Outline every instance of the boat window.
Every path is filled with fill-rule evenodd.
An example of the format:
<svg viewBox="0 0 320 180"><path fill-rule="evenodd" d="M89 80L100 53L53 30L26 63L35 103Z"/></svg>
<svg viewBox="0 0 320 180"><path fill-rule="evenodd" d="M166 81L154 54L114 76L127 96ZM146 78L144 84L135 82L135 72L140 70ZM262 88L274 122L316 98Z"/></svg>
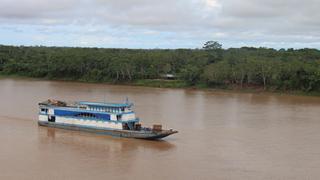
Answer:
<svg viewBox="0 0 320 180"><path fill-rule="evenodd" d="M45 108L41 108L41 112L47 113L48 111L49 110Z"/></svg>
<svg viewBox="0 0 320 180"><path fill-rule="evenodd" d="M83 117L94 118L95 118L97 117L93 114L89 113L81 113L75 116Z"/></svg>

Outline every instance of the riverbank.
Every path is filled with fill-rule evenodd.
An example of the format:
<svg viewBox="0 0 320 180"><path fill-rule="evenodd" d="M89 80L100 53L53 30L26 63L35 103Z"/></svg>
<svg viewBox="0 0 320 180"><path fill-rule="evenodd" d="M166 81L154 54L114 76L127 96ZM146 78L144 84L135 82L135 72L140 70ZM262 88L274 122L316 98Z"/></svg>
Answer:
<svg viewBox="0 0 320 180"><path fill-rule="evenodd" d="M199 84L191 86L182 81L176 80L168 80L155 79L151 80L138 80L134 82L126 83L119 83L122 84L134 86L143 86L147 87L166 88L177 88L182 89L209 90L233 92L242 93L257 93L255 94L263 93L284 94L302 96L320 96L320 92L314 92L294 91L290 91L278 90L274 88L272 88L264 89L263 86L250 86L242 87L239 85L220 86L210 87L204 84Z"/></svg>
<svg viewBox="0 0 320 180"><path fill-rule="evenodd" d="M242 87L233 85L234 86L223 86L209 87L204 84L200 84L191 86L184 82L179 80L152 79L147 79L137 80L130 82L117 82L107 81L103 82L95 81L89 81L82 79L57 78L37 78L18 75L10 75L0 74L0 79L7 78L18 79L41 80L56 81L79 82L85 83L102 84L118 85L137 86L147 87L162 88L185 89L201 90L218 91L232 92L243 93L255 93L257 94L262 93L283 94L301 96L315 96L320 97L320 92L315 92L293 91L287 91L279 90L272 88L265 89L261 86L246 86Z"/></svg>

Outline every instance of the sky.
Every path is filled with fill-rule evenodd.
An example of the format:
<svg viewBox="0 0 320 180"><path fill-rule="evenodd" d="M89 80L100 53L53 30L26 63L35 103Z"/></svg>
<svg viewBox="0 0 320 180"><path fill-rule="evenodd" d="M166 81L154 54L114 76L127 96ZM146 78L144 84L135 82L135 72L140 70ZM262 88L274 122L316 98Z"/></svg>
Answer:
<svg viewBox="0 0 320 180"><path fill-rule="evenodd" d="M187 0L0 0L0 44L34 46L38 45L51 46L91 47L120 48L201 48L206 41L212 40L220 42L224 48L250 46L256 47L283 48L315 48L320 49L320 0Z"/></svg>

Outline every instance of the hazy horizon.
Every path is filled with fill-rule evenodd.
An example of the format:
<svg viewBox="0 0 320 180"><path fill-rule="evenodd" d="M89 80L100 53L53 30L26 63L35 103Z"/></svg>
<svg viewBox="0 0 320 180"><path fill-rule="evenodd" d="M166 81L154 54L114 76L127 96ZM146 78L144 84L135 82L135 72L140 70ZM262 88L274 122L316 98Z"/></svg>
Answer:
<svg viewBox="0 0 320 180"><path fill-rule="evenodd" d="M118 47L105 47L87 46L69 46L43 45L26 45L20 44L22 45L8 44L0 44L0 46L4 46L21 47L37 47L56 48L85 48L92 49L96 48L101 49L121 49L140 50L177 50L181 49L192 50L199 50L203 49L200 43L199 47L194 47L187 48L189 47L185 47L161 48L156 48L158 47L152 48L136 48ZM226 50L234 48L254 48L258 49L260 48L273 49L278 51L282 49L287 50L292 49L297 50L310 49L315 50L319 50L320 52L320 49L316 48L309 47L293 48L292 47L284 48L263 47L253 46L244 46L240 47L227 47L229 48L222 47L222 49Z"/></svg>

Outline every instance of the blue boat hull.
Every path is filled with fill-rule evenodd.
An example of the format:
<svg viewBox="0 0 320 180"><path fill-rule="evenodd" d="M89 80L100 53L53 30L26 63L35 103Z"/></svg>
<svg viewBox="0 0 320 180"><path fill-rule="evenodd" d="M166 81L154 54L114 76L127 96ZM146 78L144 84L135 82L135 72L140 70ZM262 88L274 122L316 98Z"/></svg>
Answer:
<svg viewBox="0 0 320 180"><path fill-rule="evenodd" d="M39 126L44 126L58 128L72 130L89 132L98 134L107 135L118 137L133 138L140 139L144 139L155 140L163 138L169 136L169 135L177 133L178 131L169 130L155 131L143 131L145 130L140 131L120 130L100 128L96 128L84 126L78 126L63 124L61 124L53 122L44 122L38 121Z"/></svg>

